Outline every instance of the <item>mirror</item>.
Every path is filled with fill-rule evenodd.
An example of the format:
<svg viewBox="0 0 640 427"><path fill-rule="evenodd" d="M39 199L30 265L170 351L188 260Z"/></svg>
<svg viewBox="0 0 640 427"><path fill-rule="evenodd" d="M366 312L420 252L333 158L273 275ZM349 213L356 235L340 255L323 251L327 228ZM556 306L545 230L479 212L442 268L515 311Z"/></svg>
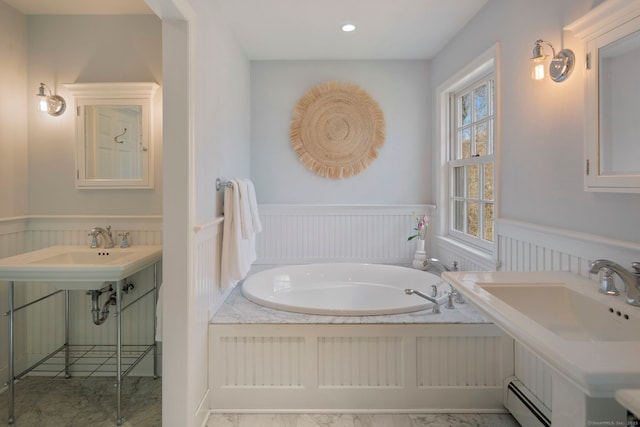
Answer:
<svg viewBox="0 0 640 427"><path fill-rule="evenodd" d="M76 160L77 164L76 181L76 188L110 189L117 188L144 189L153 188L153 176L152 97L158 87L156 83L88 83L65 85L74 96L76 111Z"/></svg>
<svg viewBox="0 0 640 427"><path fill-rule="evenodd" d="M614 41L600 48L598 53L599 59L599 107L600 123L599 146L599 170L602 175L640 175L640 144L638 140L640 133L640 121L637 116L640 111L637 101L640 95L640 77L637 72L640 68L640 30Z"/></svg>
<svg viewBox="0 0 640 427"><path fill-rule="evenodd" d="M640 66L640 3L636 0L608 0L565 28L583 40L586 54L585 119L585 191L640 193L640 119L640 105L635 101L640 94L640 75L637 71Z"/></svg>

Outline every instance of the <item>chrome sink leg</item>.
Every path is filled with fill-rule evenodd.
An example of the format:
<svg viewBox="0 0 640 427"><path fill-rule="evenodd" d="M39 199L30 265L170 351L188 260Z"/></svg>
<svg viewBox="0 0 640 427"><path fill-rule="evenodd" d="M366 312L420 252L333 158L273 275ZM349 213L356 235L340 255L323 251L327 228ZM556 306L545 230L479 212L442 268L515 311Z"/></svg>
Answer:
<svg viewBox="0 0 640 427"><path fill-rule="evenodd" d="M7 383L8 389L8 424L13 424L15 420L14 413L14 395L15 391L14 389L15 383L14 358L15 356L14 349L14 282L10 280L9 284L8 305L8 312L6 313L8 316L9 351L8 370L8 379Z"/></svg>
<svg viewBox="0 0 640 427"><path fill-rule="evenodd" d="M157 327L157 321L156 312L158 295L157 272L158 263L156 262L153 267L153 309L151 310L153 319L153 372L154 372L153 376L154 380L158 378L158 344L155 339Z"/></svg>
<svg viewBox="0 0 640 427"><path fill-rule="evenodd" d="M70 349L69 345L70 335L70 331L69 300L69 290L65 290L64 294L65 302L65 378L67 379L71 378L70 371Z"/></svg>
<svg viewBox="0 0 640 427"><path fill-rule="evenodd" d="M116 354L117 384L116 382L117 390L117 416L116 423L118 426L122 425L121 406L122 382L122 363L121 358L122 354L122 324L121 301L121 295L122 289L125 284L124 280L117 281L116 290L116 306L117 328L117 343Z"/></svg>

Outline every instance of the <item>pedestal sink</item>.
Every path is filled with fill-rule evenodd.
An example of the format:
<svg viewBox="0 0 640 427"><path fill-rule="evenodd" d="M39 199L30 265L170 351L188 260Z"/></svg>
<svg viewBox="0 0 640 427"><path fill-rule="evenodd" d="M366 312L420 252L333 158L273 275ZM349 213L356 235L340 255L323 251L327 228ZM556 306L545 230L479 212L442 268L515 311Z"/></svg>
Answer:
<svg viewBox="0 0 640 427"><path fill-rule="evenodd" d="M116 344L116 424L122 425L121 402L122 380L140 360L152 351L154 359L154 376L157 376L157 347L155 340L146 347L128 369L123 370L122 359L122 311L128 308L147 295L153 296L154 305L157 299L157 277L155 264L162 259L162 245L106 249L81 246L55 246L11 257L0 259L0 281L9 281L8 298L8 310L5 314L8 319L8 347L9 353L7 382L9 401L8 424L14 424L14 390L15 382L55 354L65 351L65 377L69 377L69 349L71 345L69 341L69 290L97 290L103 287L106 282L111 282L115 292ZM60 293L64 293L65 301L65 343L44 358L19 373L15 373L15 347L14 324L15 312ZM154 266L153 288L124 306L122 300L126 278L150 266ZM18 286L36 282L51 284L59 290L18 307L14 305L15 287L17 281ZM154 332L156 324L155 313L152 311Z"/></svg>
<svg viewBox="0 0 640 427"><path fill-rule="evenodd" d="M539 272L519 273L497 272L449 272L441 275L469 300L475 304L503 330L536 354L551 366L556 374L552 376L553 425L593 425L597 422L610 422L616 425L626 414L613 398L617 389L640 387L640 308L626 304L623 296L602 295L598 291L598 283L567 272Z"/></svg>

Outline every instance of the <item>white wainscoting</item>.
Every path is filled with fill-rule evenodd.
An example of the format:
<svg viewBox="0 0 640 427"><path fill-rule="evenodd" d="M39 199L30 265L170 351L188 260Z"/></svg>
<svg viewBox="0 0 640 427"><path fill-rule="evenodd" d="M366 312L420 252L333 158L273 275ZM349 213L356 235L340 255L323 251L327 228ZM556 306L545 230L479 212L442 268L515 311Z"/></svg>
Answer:
<svg viewBox="0 0 640 427"><path fill-rule="evenodd" d="M414 241L407 241L417 224L411 213L432 215L435 209L433 205L288 205L263 204L259 208L263 231L256 237L257 264L271 264L276 265L342 261L399 264L411 264L416 247Z"/></svg>
<svg viewBox="0 0 640 427"><path fill-rule="evenodd" d="M71 245L89 245L90 239L87 234L92 227L111 225L114 238L122 231L129 231L131 245L162 244L161 217L155 216L32 216L17 218L0 219L0 258L60 244ZM16 367L18 372L23 368L59 346L64 340L64 297L60 294L19 313L16 320ZM115 322L112 314L102 326L95 326L92 321L90 297L80 291L70 292L70 312L71 316L70 339L72 343L93 344L113 344L115 340ZM123 313L123 343L149 343L153 341L153 317L155 313L155 305L151 297L147 297ZM52 288L48 285L36 283L16 283L16 305L49 293ZM132 295L125 296L125 300L141 294L152 285L154 269L150 268L131 277L130 282L137 286ZM135 375L153 375L151 357L147 357L134 371ZM3 315L0 319L0 340L3 348L7 340L7 320ZM7 354L0 352L0 374L6 378ZM0 301L7 301L7 282L0 282ZM158 279L161 283L161 265L158 269ZM3 313L7 307L1 307Z"/></svg>
<svg viewBox="0 0 640 427"><path fill-rule="evenodd" d="M213 368L210 373L212 411L217 412L303 412L307 411L332 412L440 412L444 411L465 412L502 411L502 381L513 373L513 341L492 324L408 324L344 325L293 324L210 324L209 350Z"/></svg>

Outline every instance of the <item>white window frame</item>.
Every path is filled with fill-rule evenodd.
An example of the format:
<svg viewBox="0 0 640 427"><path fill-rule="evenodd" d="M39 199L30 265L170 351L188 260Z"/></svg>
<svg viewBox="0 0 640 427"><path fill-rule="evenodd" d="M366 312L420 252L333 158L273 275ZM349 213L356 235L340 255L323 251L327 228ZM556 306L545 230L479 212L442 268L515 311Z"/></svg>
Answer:
<svg viewBox="0 0 640 427"><path fill-rule="evenodd" d="M457 72L437 88L437 119L435 181L438 207L440 207L439 223L436 229L439 242L445 242L475 254L484 259L496 260L497 250L497 235L496 222L500 215L500 109L499 44L495 44ZM494 242L489 242L451 230L452 212L451 199L452 189L450 163L450 140L454 131L452 124L454 110L451 106L451 98L463 89L488 76L492 76L494 83L494 131L493 159L488 159L489 156L482 157L483 161L493 160L494 166Z"/></svg>

